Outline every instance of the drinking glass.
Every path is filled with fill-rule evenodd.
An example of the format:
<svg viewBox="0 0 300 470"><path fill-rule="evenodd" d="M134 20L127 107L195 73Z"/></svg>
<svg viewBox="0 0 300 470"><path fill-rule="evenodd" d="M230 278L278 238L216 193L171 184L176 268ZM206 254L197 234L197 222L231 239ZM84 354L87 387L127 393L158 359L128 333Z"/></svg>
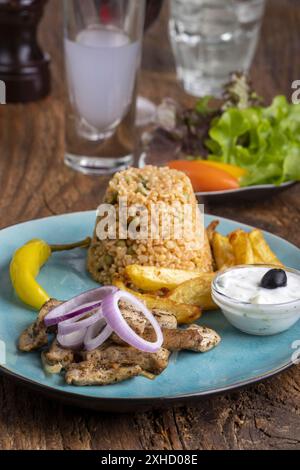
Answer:
<svg viewBox="0 0 300 470"><path fill-rule="evenodd" d="M69 98L66 108L66 140L65 163L74 169L87 174L108 174L125 168L132 163L135 149L135 117L137 77L140 64L142 39L145 16L145 0L64 0L65 36L65 50L66 70Z"/></svg>
<svg viewBox="0 0 300 470"><path fill-rule="evenodd" d="M211 95L219 96L223 86L228 80L232 72L248 72L255 53L265 7L265 0L171 0L171 11L169 25L169 31L177 69L177 74L186 92L196 96Z"/></svg>
<svg viewBox="0 0 300 470"><path fill-rule="evenodd" d="M138 95L137 100L136 125L139 127L145 126L155 121L157 109L156 105L153 102L146 98ZM144 31L146 32L153 24L158 18L163 4L163 0L146 0L146 11Z"/></svg>

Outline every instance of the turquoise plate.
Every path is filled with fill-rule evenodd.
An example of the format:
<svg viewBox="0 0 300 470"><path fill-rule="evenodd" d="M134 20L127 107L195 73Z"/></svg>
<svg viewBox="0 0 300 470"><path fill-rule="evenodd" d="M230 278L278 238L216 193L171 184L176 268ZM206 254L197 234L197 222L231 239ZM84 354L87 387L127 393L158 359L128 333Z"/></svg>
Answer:
<svg viewBox="0 0 300 470"><path fill-rule="evenodd" d="M60 375L49 376L44 373L38 353L23 354L19 352L16 345L19 334L26 326L34 320L36 314L21 303L15 295L10 282L8 268L11 257L15 249L32 238L42 238L51 243L70 242L81 239L92 233L96 214L92 211L58 216L32 221L4 229L0 233L0 267L1 273L0 296L0 347L6 349L6 362L0 369L4 374L12 377L24 385L28 385L53 399L61 399L71 404L108 411L126 411L149 407L156 407L175 402L189 402L200 397L231 390L266 378L282 371L292 365L293 342L300 339L300 322L287 332L271 337L257 337L244 334L233 328L219 311L204 314L199 322L216 330L222 336L222 342L217 348L205 354L184 352L172 355L168 368L154 382L140 376L119 384L101 387L76 387L66 385ZM66 299L96 286L85 270L86 251L78 249L71 252L54 254L41 272L38 279L53 298ZM300 250L291 244L266 232L266 238L272 248L286 265L295 268L300 268ZM225 234L239 227L249 230L249 226L221 218L220 231ZM206 224L215 219L213 216L206 216Z"/></svg>

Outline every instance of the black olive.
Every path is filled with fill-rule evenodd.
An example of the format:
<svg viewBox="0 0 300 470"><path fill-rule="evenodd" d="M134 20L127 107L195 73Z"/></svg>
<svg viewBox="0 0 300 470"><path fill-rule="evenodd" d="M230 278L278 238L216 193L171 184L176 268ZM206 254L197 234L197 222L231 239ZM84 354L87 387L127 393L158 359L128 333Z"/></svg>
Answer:
<svg viewBox="0 0 300 470"><path fill-rule="evenodd" d="M263 277L261 281L261 287L268 289L275 289L279 287L283 287L287 285L287 276L285 271L281 269L272 269L266 273Z"/></svg>

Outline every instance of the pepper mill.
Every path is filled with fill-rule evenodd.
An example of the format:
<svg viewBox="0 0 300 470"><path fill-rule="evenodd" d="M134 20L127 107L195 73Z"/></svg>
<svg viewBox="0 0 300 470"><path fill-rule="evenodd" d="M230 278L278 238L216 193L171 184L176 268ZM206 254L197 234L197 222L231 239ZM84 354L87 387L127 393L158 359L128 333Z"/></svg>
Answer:
<svg viewBox="0 0 300 470"><path fill-rule="evenodd" d="M49 64L50 60L48 54L43 53L37 41L37 31L38 25L42 17L44 8L47 0L1 0L0 5L0 80L4 81L6 86L6 103L24 103L38 100L48 95L50 91L50 75Z"/></svg>

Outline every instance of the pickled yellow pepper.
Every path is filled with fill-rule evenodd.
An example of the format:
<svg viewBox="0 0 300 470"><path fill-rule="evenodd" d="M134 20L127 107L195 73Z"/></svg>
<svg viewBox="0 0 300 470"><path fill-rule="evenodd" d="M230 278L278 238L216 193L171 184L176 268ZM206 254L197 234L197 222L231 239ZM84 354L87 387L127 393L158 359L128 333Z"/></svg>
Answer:
<svg viewBox="0 0 300 470"><path fill-rule="evenodd" d="M34 239L21 246L15 253L10 264L10 275L13 286L17 295L23 302L32 307L39 310L50 298L49 294L39 285L35 278L37 277L41 268L47 261L53 252L59 251L70 250L79 247L88 247L90 243L90 239L89 237L84 240L76 243L65 245L50 245L43 240L39 239Z"/></svg>

